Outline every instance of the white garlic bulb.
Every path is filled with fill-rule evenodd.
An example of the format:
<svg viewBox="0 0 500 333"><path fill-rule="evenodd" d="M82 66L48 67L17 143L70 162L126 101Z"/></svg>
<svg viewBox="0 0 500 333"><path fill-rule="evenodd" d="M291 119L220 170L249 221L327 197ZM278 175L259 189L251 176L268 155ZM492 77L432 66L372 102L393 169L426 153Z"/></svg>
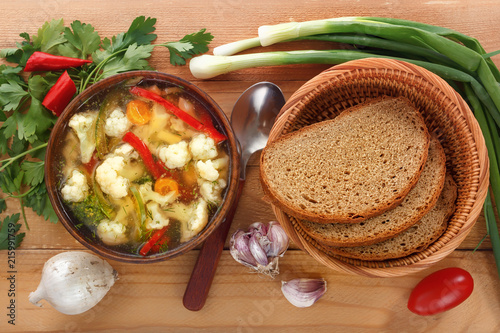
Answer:
<svg viewBox="0 0 500 333"><path fill-rule="evenodd" d="M237 230L232 236L230 242L230 253L236 261L259 272L273 277L279 273L278 264L278 258L283 256L287 249L289 244L289 239L282 227L276 222L272 221L268 225L258 222L251 224L247 231L241 230Z"/></svg>
<svg viewBox="0 0 500 333"><path fill-rule="evenodd" d="M78 251L70 251L61 253L49 259L43 267L41 280L37 290L29 295L29 301L37 306L41 307L40 300L44 299L57 310L62 313L70 315L80 314L94 307L106 294L113 285L117 279L117 272L104 260L92 254Z"/></svg>

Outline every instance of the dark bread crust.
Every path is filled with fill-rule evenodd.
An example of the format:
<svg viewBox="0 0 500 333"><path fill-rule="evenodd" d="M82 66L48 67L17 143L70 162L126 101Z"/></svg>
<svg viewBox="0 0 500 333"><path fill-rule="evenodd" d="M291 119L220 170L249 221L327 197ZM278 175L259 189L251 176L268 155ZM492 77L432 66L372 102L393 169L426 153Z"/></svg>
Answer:
<svg viewBox="0 0 500 333"><path fill-rule="evenodd" d="M357 223L392 209L401 203L410 190L414 187L418 180L426 160L430 136L425 125L424 119L421 115L406 98L381 97L346 110L334 119L313 124L283 136L266 146L261 154L260 173L260 178L263 190L265 194L273 204L283 211L299 219L304 219L319 223ZM295 149L293 141L311 137L311 141L316 140L315 135L323 134L323 131L334 133L335 126L339 123L343 126L361 126L362 121L348 123L348 121L354 119L362 112L366 113L374 108L386 107L388 105L393 108L388 112L398 113L399 120L407 125L410 118L415 128L415 144L418 154L412 162L412 167L417 166L400 185L391 193L378 196L374 194L377 204L366 203L366 207L357 211L331 211L327 213L319 210L313 211L310 207L300 206L280 193L282 182L271 181L268 173L275 171L283 166L280 162L271 160L269 156L274 147L279 146L285 149ZM317 162L321 164L333 165L336 157L328 155L328 151L319 158L299 161L303 164ZM303 184L294 177L285 178L292 186L296 183L299 189ZM309 166L299 165L290 166L299 172L303 172ZM302 192L300 195L309 200L309 193ZM335 199L334 196L324 194L325 198ZM313 205L320 201L312 198ZM404 135L396 132L395 136ZM381 133L371 133L376 136ZM373 122L378 121L375 116ZM380 183L373 186L380 187ZM287 155L290 152L282 152ZM403 134L409 136L408 132ZM359 182L362 187L363 182Z"/></svg>
<svg viewBox="0 0 500 333"><path fill-rule="evenodd" d="M372 261L379 261L404 257L416 252L420 252L424 250L437 240L443 234L447 228L449 218L451 217L455 210L455 203L457 196L457 186L450 175L446 175L445 185L437 203L430 212L423 217L416 225L395 237L382 242L366 246L352 247L326 247L330 253L349 258Z"/></svg>

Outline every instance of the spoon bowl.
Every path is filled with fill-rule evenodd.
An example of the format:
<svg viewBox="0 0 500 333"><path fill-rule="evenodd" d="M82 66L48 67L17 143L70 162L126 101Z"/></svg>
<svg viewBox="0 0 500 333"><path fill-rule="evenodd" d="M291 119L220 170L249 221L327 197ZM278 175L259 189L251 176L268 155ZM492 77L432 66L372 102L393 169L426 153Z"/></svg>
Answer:
<svg viewBox="0 0 500 333"><path fill-rule="evenodd" d="M207 239L202 246L184 295L183 303L186 308L193 311L197 311L203 308L229 231L245 181L246 172L245 171L248 160L253 153L264 148L267 143L268 137L276 117L285 103L285 99L279 87L269 82L260 82L247 89L239 98L234 105L231 117L231 124L236 137L239 143L239 149L241 162L239 183L237 192L231 208L224 221Z"/></svg>
<svg viewBox="0 0 500 333"><path fill-rule="evenodd" d="M239 98L235 103L231 117L231 123L234 132L239 142L241 151L241 162L240 177L245 180L246 171L245 167L251 155L255 152L264 148L267 142L270 131L277 115L286 101L279 87L272 83L268 82L260 82L247 89Z"/></svg>

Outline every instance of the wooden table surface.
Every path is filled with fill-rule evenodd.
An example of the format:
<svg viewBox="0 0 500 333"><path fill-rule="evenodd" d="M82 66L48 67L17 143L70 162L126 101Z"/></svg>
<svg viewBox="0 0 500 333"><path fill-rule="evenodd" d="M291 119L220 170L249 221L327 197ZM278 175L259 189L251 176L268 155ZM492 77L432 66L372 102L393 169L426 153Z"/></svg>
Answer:
<svg viewBox="0 0 500 333"><path fill-rule="evenodd" d="M500 285L489 241L485 241L477 252L472 251L486 232L484 218L480 217L469 236L456 251L430 269L406 277L390 278L370 278L347 275L323 267L293 245L280 262L281 273L274 281L255 274L233 260L226 245L205 307L199 312L187 311L182 304L182 297L199 250L194 250L171 261L147 265L135 265L109 261L121 277L100 304L86 313L74 316L62 315L46 304L41 309L28 302L28 294L37 288L44 262L59 252L86 249L73 239L60 223L52 224L28 211L29 229L22 245L16 252L16 326L8 324L9 287L6 251L0 251L0 332L65 331L90 332L117 332L126 331L149 332L265 332L306 331L327 332L500 332ZM33 35L46 20L63 17L67 25L74 20L92 24L102 37L125 31L136 16L143 15L157 18L158 43L178 39L184 35L206 27L215 37L210 47L237 40L256 36L259 25L346 16L379 16L409 19L451 28L477 38L489 53L500 48L498 21L500 14L500 0L388 0L342 0L332 1L310 0L288 0L122 1L71 1L67 0L11 1L1 0L0 48L12 47L22 31ZM306 81L329 66L306 65L247 69L204 81L194 80L187 67L171 67L166 50L155 50L150 63L157 69L193 81L210 94L228 115L239 95L249 86L260 81L271 81L279 85L287 98ZM462 267L471 273L475 281L475 290L469 299L457 308L442 314L426 317L414 315L405 307L411 290L423 277L436 270L451 266ZM261 200L262 192L258 179L258 156L253 156L248 167L247 180L230 234L256 221L268 222L274 219L270 206ZM324 277L329 289L322 299L310 308L301 309L293 307L282 295L280 289L281 281L300 277ZM7 199L9 209L0 216L17 212L20 208L16 200ZM500 66L500 55L493 59Z"/></svg>

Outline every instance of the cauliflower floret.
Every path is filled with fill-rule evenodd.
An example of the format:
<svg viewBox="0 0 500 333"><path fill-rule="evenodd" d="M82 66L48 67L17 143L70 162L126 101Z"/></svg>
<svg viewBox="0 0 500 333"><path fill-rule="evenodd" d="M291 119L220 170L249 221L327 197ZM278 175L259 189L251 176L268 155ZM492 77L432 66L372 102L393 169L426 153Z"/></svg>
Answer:
<svg viewBox="0 0 500 333"><path fill-rule="evenodd" d="M68 124L76 133L80 142L80 151L82 163L88 163L91 159L93 153L95 149L95 138L94 134L95 122L98 112L96 111L86 111L88 112L79 113L75 114L70 120Z"/></svg>
<svg viewBox="0 0 500 333"><path fill-rule="evenodd" d="M105 122L105 127L104 127L106 135L113 137L119 137L123 136L128 129L132 126L132 124L121 109L117 108L117 109L113 110Z"/></svg>
<svg viewBox="0 0 500 333"><path fill-rule="evenodd" d="M228 165L229 161L229 157L226 155L217 159L212 160L213 166L218 170L225 168Z"/></svg>
<svg viewBox="0 0 500 333"><path fill-rule="evenodd" d="M206 162L200 161L196 162L196 168L198 172L199 176L209 181L214 181L218 179L219 177L219 173L215 167L214 166L212 160L207 160Z"/></svg>
<svg viewBox="0 0 500 333"><path fill-rule="evenodd" d="M178 143L166 146L163 146L158 149L158 155L160 159L164 162L167 167L171 169L180 168L184 167L191 159L191 155L188 149L188 143L183 141L178 142Z"/></svg>
<svg viewBox="0 0 500 333"><path fill-rule="evenodd" d="M200 198L194 205L190 218L187 224L187 230L183 233L182 238L190 239L199 233L205 227L208 222L208 206L205 200Z"/></svg>
<svg viewBox="0 0 500 333"><path fill-rule="evenodd" d="M89 188L85 175L80 172L74 169L70 177L66 182L61 191L64 200L71 202L81 202L87 197Z"/></svg>
<svg viewBox="0 0 500 333"><path fill-rule="evenodd" d="M100 187L103 192L107 194L116 199L123 198L128 194L129 180L126 178L120 175L120 171L125 167L125 161L124 157L120 156L112 156L105 159L103 163L97 167L96 172L96 180Z"/></svg>
<svg viewBox="0 0 500 333"><path fill-rule="evenodd" d="M178 194L174 191L172 191L166 194L167 195L162 195L152 190L152 182L148 182L139 186L139 191L141 195L144 202L152 201L157 203L161 206L171 203L176 199Z"/></svg>
<svg viewBox="0 0 500 333"><path fill-rule="evenodd" d="M146 205L148 210L151 214L148 214L148 218L145 223L145 227L148 229L161 229L166 226L168 226L170 221L169 218L165 217L163 214L159 204L155 202L151 202Z"/></svg>
<svg viewBox="0 0 500 333"><path fill-rule="evenodd" d="M197 160L204 160L211 159L215 158L218 154L217 149L215 143L213 139L208 137L203 134L199 134L193 138L189 144L189 147L194 159Z"/></svg>
<svg viewBox="0 0 500 333"><path fill-rule="evenodd" d="M200 193L204 199L208 202L212 202L217 204L221 202L222 201L221 194L222 190L228 185L224 179L218 179L217 181L213 182L206 181L202 181L200 187Z"/></svg>
<svg viewBox="0 0 500 333"><path fill-rule="evenodd" d="M128 237L126 233L126 226L116 221L111 221L107 219L103 219L99 224L97 228L97 235L105 244L110 245L117 245L125 243L128 241Z"/></svg>
<svg viewBox="0 0 500 333"><path fill-rule="evenodd" d="M208 222L208 204L204 199L200 198L197 202L189 205L182 203L175 203L169 206L169 209L164 212L164 215L168 217L173 218L181 222L181 242L187 241L195 236L205 227Z"/></svg>
<svg viewBox="0 0 500 333"><path fill-rule="evenodd" d="M114 155L123 157L127 160L134 159L138 159L139 155L137 151L129 144L128 143L124 143L115 149L114 154Z"/></svg>

